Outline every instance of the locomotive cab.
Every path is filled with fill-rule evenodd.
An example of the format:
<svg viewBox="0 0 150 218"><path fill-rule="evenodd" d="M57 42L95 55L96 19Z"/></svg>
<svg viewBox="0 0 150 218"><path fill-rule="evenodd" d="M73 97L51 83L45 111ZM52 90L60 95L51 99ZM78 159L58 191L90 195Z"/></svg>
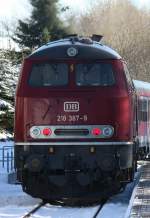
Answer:
<svg viewBox="0 0 150 218"><path fill-rule="evenodd" d="M135 163L134 153L135 153L134 143L136 136L135 115L135 91L127 69L126 64L118 54L113 50L95 41L78 37L71 37L65 39L49 43L36 51L25 59L21 73L16 96L15 137L15 145L16 165L18 177L22 184L24 191L35 197L39 197L51 201L56 201L60 200L68 202L73 201L93 201L108 197L120 189L123 185L132 180Z"/></svg>

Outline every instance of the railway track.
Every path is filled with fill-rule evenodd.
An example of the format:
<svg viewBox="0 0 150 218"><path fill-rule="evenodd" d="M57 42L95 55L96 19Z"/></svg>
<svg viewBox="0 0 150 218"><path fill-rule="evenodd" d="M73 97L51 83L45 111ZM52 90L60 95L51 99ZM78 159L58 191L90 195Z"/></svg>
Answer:
<svg viewBox="0 0 150 218"><path fill-rule="evenodd" d="M104 204L101 204L92 218L97 218L97 217L101 210Z"/></svg>
<svg viewBox="0 0 150 218"><path fill-rule="evenodd" d="M43 207L47 204L43 202L42 202L39 204L23 216L20 218L27 218L34 217L34 216L36 213L37 212L42 208L43 210ZM97 206L93 212L94 213L90 216L85 218L97 218L101 210L104 205L104 203L101 203L103 204ZM49 213L51 216L51 207L48 209L50 209ZM41 216L41 218L43 217L45 216ZM71 209L70 207L68 210ZM75 210L75 208L72 209ZM48 208L47 206L46 209ZM89 209L90 211L90 206ZM54 218L56 218L55 216Z"/></svg>
<svg viewBox="0 0 150 218"><path fill-rule="evenodd" d="M35 213L43 206L47 203L42 202L40 203L30 211L22 217L20 218L29 218L30 217Z"/></svg>
<svg viewBox="0 0 150 218"><path fill-rule="evenodd" d="M150 191L150 162L148 161L143 161L138 164L142 166L139 170L139 172L137 175L134 186L135 186L135 189L133 190L132 197L128 210L126 215L125 218L138 218L136 217L144 218L142 217L150 218L150 212L149 202L150 196L148 192L147 191L147 187ZM87 218L99 218L101 217L100 213L104 205L106 206L106 200L99 205L95 206L83 207L68 207L55 205L55 206L49 204L44 202L41 202L35 207L30 211L20 218L30 218L30 217L34 218L41 217L41 218L48 217L55 218L60 217L60 213L62 218L74 217ZM149 203L144 203L146 202L145 199ZM109 205L110 201L108 201ZM140 200L140 205L139 203Z"/></svg>

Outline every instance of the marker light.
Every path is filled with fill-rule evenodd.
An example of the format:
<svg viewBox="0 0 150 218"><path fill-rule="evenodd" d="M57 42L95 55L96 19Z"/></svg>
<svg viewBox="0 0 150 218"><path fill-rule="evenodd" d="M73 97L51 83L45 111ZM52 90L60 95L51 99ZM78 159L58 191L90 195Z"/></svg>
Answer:
<svg viewBox="0 0 150 218"><path fill-rule="evenodd" d="M107 137L113 136L112 135L113 133L113 129L110 127L105 127L103 130L103 135Z"/></svg>
<svg viewBox="0 0 150 218"><path fill-rule="evenodd" d="M41 132L39 128L37 127L33 127L30 129L30 133L31 137L36 138L40 135Z"/></svg>
<svg viewBox="0 0 150 218"><path fill-rule="evenodd" d="M92 130L92 134L96 136L98 136L102 134L102 133L101 129L97 128L95 128Z"/></svg>
<svg viewBox="0 0 150 218"><path fill-rule="evenodd" d="M52 132L50 128L44 128L43 131L43 135L47 136L51 135Z"/></svg>

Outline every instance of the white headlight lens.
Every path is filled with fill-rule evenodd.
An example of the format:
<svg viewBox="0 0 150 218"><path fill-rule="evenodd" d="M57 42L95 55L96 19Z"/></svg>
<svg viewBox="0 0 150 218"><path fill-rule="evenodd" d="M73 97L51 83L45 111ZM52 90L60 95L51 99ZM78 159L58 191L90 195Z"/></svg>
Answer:
<svg viewBox="0 0 150 218"><path fill-rule="evenodd" d="M37 138L40 134L41 132L39 128L37 127L32 127L30 130L30 136L33 138Z"/></svg>
<svg viewBox="0 0 150 218"><path fill-rule="evenodd" d="M103 135L107 137L109 137L113 135L113 128L109 127L105 127L103 130Z"/></svg>
<svg viewBox="0 0 150 218"><path fill-rule="evenodd" d="M78 50L76 48L72 47L71 47L67 49L67 52L68 56L73 57L77 55L78 54Z"/></svg>

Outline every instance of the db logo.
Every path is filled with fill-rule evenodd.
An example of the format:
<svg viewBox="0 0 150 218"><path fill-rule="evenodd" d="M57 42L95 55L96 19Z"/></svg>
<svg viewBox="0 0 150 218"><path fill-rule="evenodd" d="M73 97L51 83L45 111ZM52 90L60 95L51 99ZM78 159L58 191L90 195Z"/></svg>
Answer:
<svg viewBox="0 0 150 218"><path fill-rule="evenodd" d="M78 112L79 110L79 102L64 102L64 111L67 112Z"/></svg>

